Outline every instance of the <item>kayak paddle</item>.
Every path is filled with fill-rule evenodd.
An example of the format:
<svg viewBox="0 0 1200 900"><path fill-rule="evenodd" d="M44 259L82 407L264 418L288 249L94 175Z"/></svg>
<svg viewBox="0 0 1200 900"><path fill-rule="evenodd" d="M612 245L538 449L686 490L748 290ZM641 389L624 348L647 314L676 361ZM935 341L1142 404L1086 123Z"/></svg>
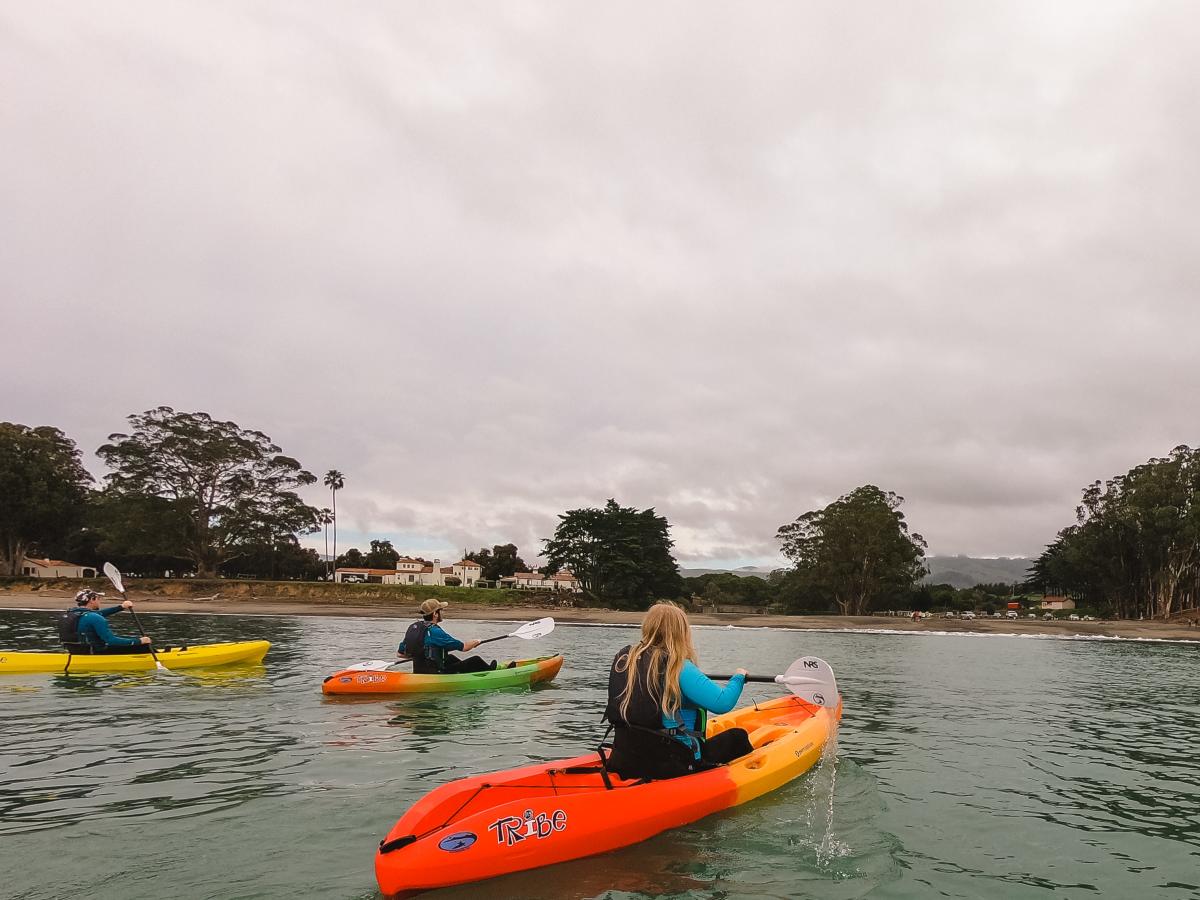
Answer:
<svg viewBox="0 0 1200 900"><path fill-rule="evenodd" d="M115 588L120 593L124 600L128 600L121 573L111 562L106 562L103 567L103 571ZM158 671L171 671L161 663L151 643L146 645L155 662ZM146 637L146 633L135 611L131 607L129 610L138 629L142 635Z"/></svg>
<svg viewBox="0 0 1200 900"><path fill-rule="evenodd" d="M555 626L554 618L546 617L522 625L512 632L480 641L479 645L512 637L530 640L541 638L552 632ZM349 666L346 670L361 671L384 671L394 666L412 662L413 658L406 658L391 662L384 660L371 660Z"/></svg>
<svg viewBox="0 0 1200 900"><path fill-rule="evenodd" d="M756 683L774 683L786 686L792 693L811 704L836 710L839 699L839 691L833 671L827 662L815 657L801 657L793 662L783 674L772 676L746 675L744 681ZM706 676L713 680L728 680L734 676L721 674Z"/></svg>

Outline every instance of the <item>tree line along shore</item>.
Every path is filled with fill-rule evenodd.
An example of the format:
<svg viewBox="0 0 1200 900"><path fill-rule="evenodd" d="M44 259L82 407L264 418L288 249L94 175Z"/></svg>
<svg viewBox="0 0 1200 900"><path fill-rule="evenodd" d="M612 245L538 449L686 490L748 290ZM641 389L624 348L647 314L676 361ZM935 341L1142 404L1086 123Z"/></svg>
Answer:
<svg viewBox="0 0 1200 900"><path fill-rule="evenodd" d="M659 599L677 600L694 610L744 609L748 613L862 616L885 610L950 610L989 613L1002 606L1036 607L1039 594L1056 593L1095 617L1163 620L1200 615L1200 451L1181 445L1167 455L1085 488L1073 522L1062 528L1021 583L958 587L924 584L926 541L905 521L902 496L867 483L851 490L826 506L803 513L778 528L775 537L789 565L763 579L718 573L681 578L669 521L655 510L626 507L611 498L601 506L566 510L536 552L545 575L569 571L582 590L577 605L636 611ZM202 413L178 412L166 406L129 416L127 432L114 433L94 452L109 471L98 483L82 464L80 448L57 427L0 424L0 576L21 576L30 557L58 558L97 568L106 560L135 573L196 575L188 590L236 594L232 581L284 584L297 600L322 597L333 567L360 563L386 570L401 557L388 540L372 540L367 553L353 547L338 553L337 500L348 476L332 468L319 480L263 433ZM462 554L481 566L490 585L527 567L516 544L506 543ZM493 603L522 602L499 587L474 588L458 602ZM337 585L341 597L388 597L397 585ZM300 493L320 483L329 490L330 507L311 506ZM332 553L301 546L301 538L322 533ZM452 587L404 585L410 596ZM562 598L550 597L542 603L562 605Z"/></svg>
<svg viewBox="0 0 1200 900"><path fill-rule="evenodd" d="M523 621L549 615L562 624L639 625L643 613L639 610L605 608L597 605L564 606L553 597L520 591L500 592L430 587L414 591L376 586L348 586L364 590L340 590L336 585L257 582L233 583L231 593L210 592L210 583L181 579L170 586L152 578L130 584L130 595L145 613L365 617L396 619L397 636L415 615L420 601L430 595L449 600L451 614L457 619L504 622ZM1200 628L1182 621L1108 620L1090 622L1032 619L946 619L938 617L921 621L879 613L869 616L777 613L724 605L716 609L706 607L688 612L693 624L723 627L758 627L821 631L851 629L935 635L1015 635L1037 637L1200 641ZM71 579L37 586L15 579L0 579L0 609L40 610L56 614L71 605L73 594L83 582Z"/></svg>

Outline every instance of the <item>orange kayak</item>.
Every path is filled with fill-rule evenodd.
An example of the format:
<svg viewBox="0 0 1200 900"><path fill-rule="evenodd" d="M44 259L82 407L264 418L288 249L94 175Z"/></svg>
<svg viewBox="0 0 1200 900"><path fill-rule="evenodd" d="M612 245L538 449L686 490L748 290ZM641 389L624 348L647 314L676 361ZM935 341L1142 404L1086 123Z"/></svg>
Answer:
<svg viewBox="0 0 1200 900"><path fill-rule="evenodd" d="M519 660L511 667L501 667L494 670L463 674L415 674L407 670L379 670L347 669L326 677L322 685L322 693L344 695L461 692L525 686L554 679L561 667L565 658L561 655Z"/></svg>
<svg viewBox="0 0 1200 900"><path fill-rule="evenodd" d="M709 719L708 737L734 726L747 729L754 751L728 765L669 780L643 782L622 780L601 770L597 753L462 779L437 788L415 804L381 841L375 860L376 877L383 895L392 897L489 878L618 849L756 798L804 774L818 761L841 716L841 705L832 711L790 695Z"/></svg>

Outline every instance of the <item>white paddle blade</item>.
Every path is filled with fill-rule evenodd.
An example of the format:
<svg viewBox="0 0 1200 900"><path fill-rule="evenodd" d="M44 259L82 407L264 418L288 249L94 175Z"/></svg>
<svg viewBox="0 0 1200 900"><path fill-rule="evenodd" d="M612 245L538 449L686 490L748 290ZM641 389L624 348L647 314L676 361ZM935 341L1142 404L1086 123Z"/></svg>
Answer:
<svg viewBox="0 0 1200 900"><path fill-rule="evenodd" d="M377 659L357 663L346 667L346 671L384 671L394 663L390 661Z"/></svg>
<svg viewBox="0 0 1200 900"><path fill-rule="evenodd" d="M823 660L815 657L802 657L794 662L783 675L776 676L775 681L785 686L795 694L807 702L830 709L836 709L839 701L839 692L835 676L829 664Z"/></svg>
<svg viewBox="0 0 1200 900"><path fill-rule="evenodd" d="M546 636L554 630L555 624L554 618L547 617L531 622L527 623L508 635L510 637L516 637L529 640L540 638Z"/></svg>
<svg viewBox="0 0 1200 900"><path fill-rule="evenodd" d="M103 572L119 593L124 593L124 588L121 574L117 568L110 562L106 562L103 567Z"/></svg>

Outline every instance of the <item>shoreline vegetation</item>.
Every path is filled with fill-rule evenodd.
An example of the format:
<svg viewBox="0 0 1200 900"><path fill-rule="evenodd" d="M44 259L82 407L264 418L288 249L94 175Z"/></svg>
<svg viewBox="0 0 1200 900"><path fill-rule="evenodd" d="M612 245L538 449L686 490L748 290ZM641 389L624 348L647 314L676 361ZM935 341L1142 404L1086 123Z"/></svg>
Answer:
<svg viewBox="0 0 1200 900"><path fill-rule="evenodd" d="M263 433L199 412L182 412L163 406L127 417L129 433L114 433L95 453L110 470L98 489L75 442L55 427L0 423L0 495L14 499L0 509L0 575L84 575L109 562L123 571L188 578L191 588L143 585L151 595L182 596L212 581L210 601L262 599L259 579L270 579L273 600L369 605L403 602L390 588L403 587L413 597L488 604L528 603L500 585L549 590L567 585L581 589L588 609L641 609L653 598L676 599L692 611L728 609L752 615L784 612L807 619L834 615L872 619L889 610L994 613L999 609L1074 608L1079 619L1195 625L1200 608L1200 450L1179 444L1167 455L1085 488L1073 524L1061 530L1019 582L979 583L966 589L928 581L927 542L906 522L901 495L866 483L778 527L775 537L790 566L773 570L765 579L737 577L733 572L682 577L667 516L608 500L603 506L570 509L559 515L553 534L540 540L536 575L513 542L463 552L462 562L437 569L441 561L401 556L388 538L371 539L367 554L354 547L338 554L337 493L345 487L346 475L331 468L321 483L331 491L331 508L309 506L297 492L319 481ZM342 585L346 593L330 598L328 581L340 572L370 582L408 580L407 585ZM486 596L449 596L447 585L475 585L493 584ZM300 545L300 537L325 531L326 553ZM236 588L232 582L248 579L257 586ZM0 579L0 591L16 583Z"/></svg>
<svg viewBox="0 0 1200 900"><path fill-rule="evenodd" d="M148 580L129 583L129 595L144 613L197 614L287 615L413 619L420 601L434 595L451 603L450 613L456 618L483 621L511 621L551 616L563 624L640 624L644 611L562 604L563 598L529 592L456 588L400 588L380 585L339 585L296 582L201 581L189 579ZM1082 621L1030 619L948 619L937 617L915 622L906 617L881 614L859 616L782 614L763 610L722 608L721 612L689 611L689 620L695 625L724 625L811 630L879 629L919 633L1002 634L1200 641L1200 628L1183 621L1139 620ZM100 583L57 580L36 584L22 578L0 583L0 609L60 611L69 608L75 592L82 586L96 586Z"/></svg>

